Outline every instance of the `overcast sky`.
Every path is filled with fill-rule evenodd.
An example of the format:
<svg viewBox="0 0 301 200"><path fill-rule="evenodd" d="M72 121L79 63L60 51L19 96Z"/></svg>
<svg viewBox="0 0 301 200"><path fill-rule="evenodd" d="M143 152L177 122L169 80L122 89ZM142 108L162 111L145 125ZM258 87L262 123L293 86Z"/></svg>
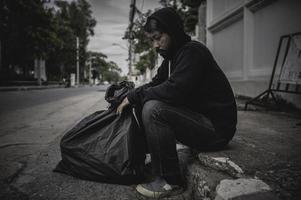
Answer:
<svg viewBox="0 0 301 200"><path fill-rule="evenodd" d="M97 21L97 24L95 28L95 35L91 38L88 46L88 50L94 51L101 52L107 55L109 60L116 62L122 70L122 74L125 75L128 73L128 61L125 60L128 58L127 41L122 39L129 22L129 18L130 0L88 0L92 6L93 16ZM158 0L136 0L136 4L137 8L144 12L145 12L149 9L160 7ZM116 42L119 45L111 45Z"/></svg>

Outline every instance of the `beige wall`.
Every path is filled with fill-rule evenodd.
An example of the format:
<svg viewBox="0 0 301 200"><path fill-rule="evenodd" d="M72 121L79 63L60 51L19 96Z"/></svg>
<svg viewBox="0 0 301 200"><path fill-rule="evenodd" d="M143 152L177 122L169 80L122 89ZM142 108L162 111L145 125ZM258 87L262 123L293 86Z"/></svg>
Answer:
<svg viewBox="0 0 301 200"><path fill-rule="evenodd" d="M281 35L297 32L301 32L301 0L207 0L207 45L217 60L223 70L232 83L232 86L237 94L253 97L267 89L272 70L277 48L279 40ZM301 95L284 95L283 97L292 102L299 107L301 107Z"/></svg>
<svg viewBox="0 0 301 200"><path fill-rule="evenodd" d="M212 50L216 59L218 63L223 69L227 75L233 78L240 77L242 72L243 58L243 21L241 20L227 27L220 32L218 32L212 36Z"/></svg>
<svg viewBox="0 0 301 200"><path fill-rule="evenodd" d="M273 64L280 36L296 32L301 31L301 0L280 0L254 13L254 51L254 68L270 68Z"/></svg>
<svg viewBox="0 0 301 200"><path fill-rule="evenodd" d="M236 7L245 1L243 0L213 0L212 9L212 19L214 19L218 18L225 13L230 10Z"/></svg>

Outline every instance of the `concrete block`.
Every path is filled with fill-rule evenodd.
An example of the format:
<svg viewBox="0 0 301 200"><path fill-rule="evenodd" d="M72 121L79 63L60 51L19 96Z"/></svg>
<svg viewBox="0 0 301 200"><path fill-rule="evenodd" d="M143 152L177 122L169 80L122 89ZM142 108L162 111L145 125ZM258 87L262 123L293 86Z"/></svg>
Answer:
<svg viewBox="0 0 301 200"><path fill-rule="evenodd" d="M233 180L225 179L220 182L216 189L216 195L215 200L254 200L263 199L267 200L272 199L277 199L277 197L271 192L271 188L265 183L262 181L258 179L249 179L241 178L239 179Z"/></svg>
<svg viewBox="0 0 301 200"><path fill-rule="evenodd" d="M200 153L198 156L198 158L202 165L209 167L216 170L221 171L228 174L234 178L242 178L244 175L244 173L242 169L236 164L228 158L224 157L211 157L207 155Z"/></svg>
<svg viewBox="0 0 301 200"><path fill-rule="evenodd" d="M224 157L213 157L214 160L221 163L225 163L229 165L229 167L234 168L232 169L238 173L238 174L242 174L244 173L242 169L235 163L228 158Z"/></svg>

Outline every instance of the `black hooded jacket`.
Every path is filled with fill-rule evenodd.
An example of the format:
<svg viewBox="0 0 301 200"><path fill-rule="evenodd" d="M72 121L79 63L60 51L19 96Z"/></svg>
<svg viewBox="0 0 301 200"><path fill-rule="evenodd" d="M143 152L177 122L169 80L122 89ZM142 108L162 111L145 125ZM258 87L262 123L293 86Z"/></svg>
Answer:
<svg viewBox="0 0 301 200"><path fill-rule="evenodd" d="M142 106L147 100L158 100L176 106L185 107L202 114L209 118L217 131L221 132L226 138L231 139L235 133L237 120L237 115L236 104L230 84L224 74L215 61L208 49L202 44L195 41L191 41L190 37L184 32L182 21L172 8L164 8L149 16L156 19L165 26L169 36L171 36L171 46L168 50L167 56L162 63L158 70L156 75L151 82L135 89L127 95L130 104ZM170 77L168 77L169 63L171 70Z"/></svg>

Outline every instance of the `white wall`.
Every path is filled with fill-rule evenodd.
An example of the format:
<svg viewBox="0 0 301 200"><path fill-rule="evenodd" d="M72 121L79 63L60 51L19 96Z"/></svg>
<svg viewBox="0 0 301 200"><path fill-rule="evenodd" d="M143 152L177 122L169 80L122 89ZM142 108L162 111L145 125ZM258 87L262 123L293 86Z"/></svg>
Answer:
<svg viewBox="0 0 301 200"><path fill-rule="evenodd" d="M207 0L207 45L230 80L235 93L252 97L257 95L267 89L274 62L275 57L280 36L296 32L301 32L301 0L276 0L272 1L268 0ZM287 100L291 101L299 107L301 107L301 95L283 95Z"/></svg>
<svg viewBox="0 0 301 200"><path fill-rule="evenodd" d="M254 69L263 68L271 68L273 65L273 61L274 61L279 39L282 35L284 35L296 32L301 31L301 0L281 0L274 3L254 13L254 63Z"/></svg>
<svg viewBox="0 0 301 200"><path fill-rule="evenodd" d="M218 63L222 68L225 73L228 77L235 78L240 77L242 72L243 58L243 21L241 20L236 22L230 26L226 27L223 31L215 33L212 37L213 42L212 43L212 51Z"/></svg>
<svg viewBox="0 0 301 200"><path fill-rule="evenodd" d="M230 10L236 7L245 1L243 0L213 0L212 9L212 19L214 20L220 17L225 13Z"/></svg>

